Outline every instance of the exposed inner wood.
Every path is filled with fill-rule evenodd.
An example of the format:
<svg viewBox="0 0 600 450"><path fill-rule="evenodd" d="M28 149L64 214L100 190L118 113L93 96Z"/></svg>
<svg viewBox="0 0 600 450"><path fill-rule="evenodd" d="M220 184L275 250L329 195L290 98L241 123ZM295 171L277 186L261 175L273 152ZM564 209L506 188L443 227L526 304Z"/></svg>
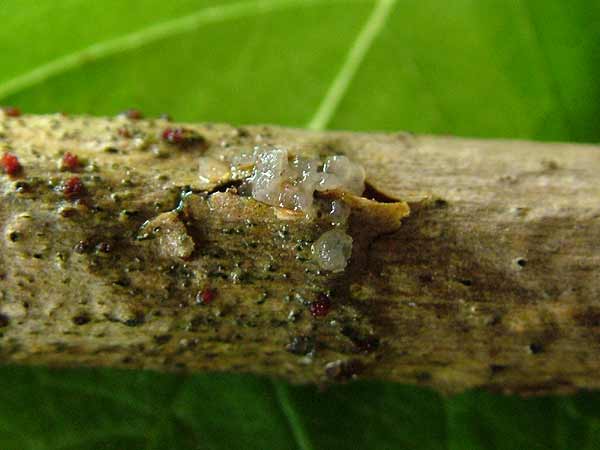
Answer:
<svg viewBox="0 0 600 450"><path fill-rule="evenodd" d="M600 146L383 134L316 132L261 126L198 125L114 118L63 117L58 116L0 117L0 153L15 153L24 169L16 176L0 175L0 358L4 363L105 366L192 371L239 371L283 377L294 382L335 382L355 378L372 378L427 385L449 393L473 387L520 393L566 392L600 385ZM353 210L346 228L355 241L350 265L342 274L322 272L311 256L310 246L328 226L326 218L306 220L237 194L239 179L217 176L234 156L257 147L283 146L293 153L317 158L343 153L366 168L369 185L364 198L345 196ZM70 197L64 187L71 177L79 177L86 191ZM73 171L60 166L65 150L77 155L81 166ZM328 313L315 317L311 312L317 302L328 302ZM188 130L180 138L163 138L165 128ZM209 171L200 160L217 162Z"/></svg>

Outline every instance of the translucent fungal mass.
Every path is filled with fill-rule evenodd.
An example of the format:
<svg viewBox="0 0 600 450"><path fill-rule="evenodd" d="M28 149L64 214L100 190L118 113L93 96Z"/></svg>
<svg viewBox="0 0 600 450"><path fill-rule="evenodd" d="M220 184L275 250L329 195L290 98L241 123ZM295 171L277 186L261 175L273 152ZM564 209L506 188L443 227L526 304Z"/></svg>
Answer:
<svg viewBox="0 0 600 450"><path fill-rule="evenodd" d="M287 150L278 148L255 153L250 156L241 157L234 161L234 165L254 164L253 173L249 180L252 197L259 201L271 205L311 215L315 192L338 190L360 195L364 192L365 173L362 167L352 162L345 156L336 156L328 157L323 163L318 160L299 157L289 157Z"/></svg>
<svg viewBox="0 0 600 450"><path fill-rule="evenodd" d="M353 241L351 236L338 229L333 229L322 234L317 241L313 244L312 249L313 256L323 270L327 270L333 272L339 272L345 269L352 252L352 245Z"/></svg>
<svg viewBox="0 0 600 450"><path fill-rule="evenodd" d="M236 157L232 162L232 172L253 168L252 172L246 183L246 193L258 201L276 207L304 214L308 218L315 217L316 209L314 198L316 192L337 191L360 195L365 191L365 172L363 168L342 155L328 157L324 161L289 155L287 150L280 148L274 148ZM327 217L333 229L322 234L312 247L313 257L322 269L333 272L344 271L352 252L352 238L343 231L351 212L350 207L341 199L337 198L328 202L322 202L317 205Z"/></svg>

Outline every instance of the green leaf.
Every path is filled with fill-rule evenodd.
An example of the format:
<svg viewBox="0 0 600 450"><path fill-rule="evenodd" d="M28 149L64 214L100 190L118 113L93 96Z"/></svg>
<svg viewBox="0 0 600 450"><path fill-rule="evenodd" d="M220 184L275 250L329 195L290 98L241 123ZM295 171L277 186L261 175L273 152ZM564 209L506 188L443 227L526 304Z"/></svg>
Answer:
<svg viewBox="0 0 600 450"><path fill-rule="evenodd" d="M20 105L25 111L111 114L136 106L152 117L166 111L185 121L222 121L361 130L409 130L417 132L549 140L600 141L600 2L585 0L268 0L96 0L3 0L0 4L0 103ZM447 399L425 389L364 381L319 392L315 387L294 387L267 379L236 375L183 376L116 370L59 370L8 367L0 368L0 449L342 449L591 449L600 447L600 397L588 393L566 398L523 399L473 392Z"/></svg>

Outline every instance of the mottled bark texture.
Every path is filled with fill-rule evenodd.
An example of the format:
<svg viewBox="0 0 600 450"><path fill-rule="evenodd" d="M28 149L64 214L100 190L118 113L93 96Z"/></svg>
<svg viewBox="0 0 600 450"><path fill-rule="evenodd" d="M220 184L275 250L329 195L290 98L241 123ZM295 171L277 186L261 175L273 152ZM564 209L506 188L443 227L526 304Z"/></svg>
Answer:
<svg viewBox="0 0 600 450"><path fill-rule="evenodd" d="M600 387L600 147L595 146L383 134L316 132L260 126L237 128L226 125L176 125L163 121L54 116L1 117L0 150L16 154L23 169L15 175L0 174L0 357L4 363L124 367L192 371L237 371L277 376L296 382L335 382L357 377L427 385L448 393L475 387L518 393L562 392ZM351 265L341 274L322 272L311 256L311 245L330 225L324 217L308 220L239 195L239 180L248 174L227 172L231 157L256 147L284 146L293 153L318 157L343 153L366 168L369 186L363 198L328 192L317 201L340 195L353 209L348 223L342 226L355 238ZM79 157L78 165L61 162L66 150Z"/></svg>

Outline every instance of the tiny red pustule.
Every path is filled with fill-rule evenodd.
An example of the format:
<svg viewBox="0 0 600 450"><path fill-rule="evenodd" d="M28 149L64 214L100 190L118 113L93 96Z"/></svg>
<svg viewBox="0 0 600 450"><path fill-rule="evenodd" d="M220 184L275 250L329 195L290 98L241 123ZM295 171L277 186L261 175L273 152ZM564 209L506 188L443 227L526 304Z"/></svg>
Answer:
<svg viewBox="0 0 600 450"><path fill-rule="evenodd" d="M322 293L318 296L317 300L313 301L310 305L310 311L313 317L322 317L326 316L329 312L331 308L331 301L329 297Z"/></svg>
<svg viewBox="0 0 600 450"><path fill-rule="evenodd" d="M137 120L142 119L143 115L141 111L137 109L133 108L125 111L124 114L128 119Z"/></svg>
<svg viewBox="0 0 600 450"><path fill-rule="evenodd" d="M199 134L192 130L184 128L178 128L166 127L163 131L161 136L163 140L170 144L175 145L181 148L185 148L197 145L205 146L206 142L205 139Z"/></svg>
<svg viewBox="0 0 600 450"><path fill-rule="evenodd" d="M213 302L216 297L217 293L217 290L213 288L206 288L200 291L199 291L196 298L196 302L199 304L209 304Z"/></svg>
<svg viewBox="0 0 600 450"><path fill-rule="evenodd" d="M167 127L162 133L162 139L170 143L179 144L183 141L184 137L184 130L181 128L173 128Z"/></svg>
<svg viewBox="0 0 600 450"><path fill-rule="evenodd" d="M13 176L19 173L23 169L16 155L6 151L0 159L0 163L2 167L6 174Z"/></svg>
<svg viewBox="0 0 600 450"><path fill-rule="evenodd" d="M82 195L85 191L85 187L81 179L77 176L73 176L64 182L63 189L64 196L68 199L74 199Z"/></svg>
<svg viewBox="0 0 600 450"><path fill-rule="evenodd" d="M73 171L77 170L79 167L79 161L78 157L70 152L65 152L63 156L62 163L63 168L68 170Z"/></svg>
<svg viewBox="0 0 600 450"><path fill-rule="evenodd" d="M118 135L124 138L131 138L132 136L132 134L128 127L119 127L117 130Z"/></svg>
<svg viewBox="0 0 600 450"><path fill-rule="evenodd" d="M17 107L8 106L6 107L2 107L2 110L7 117L20 117L22 113L21 114L21 110Z"/></svg>

